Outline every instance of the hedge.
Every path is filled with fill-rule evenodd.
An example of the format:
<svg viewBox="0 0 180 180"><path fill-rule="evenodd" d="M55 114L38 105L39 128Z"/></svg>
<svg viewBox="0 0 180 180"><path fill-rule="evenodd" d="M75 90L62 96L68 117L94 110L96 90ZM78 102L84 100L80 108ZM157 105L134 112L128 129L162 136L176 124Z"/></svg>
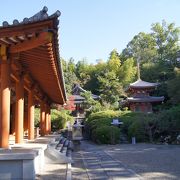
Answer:
<svg viewBox="0 0 180 180"><path fill-rule="evenodd" d="M98 143L101 144L114 144L118 143L119 138L120 134L120 131L118 127L103 125L103 126L95 128L92 132L92 139L93 141Z"/></svg>

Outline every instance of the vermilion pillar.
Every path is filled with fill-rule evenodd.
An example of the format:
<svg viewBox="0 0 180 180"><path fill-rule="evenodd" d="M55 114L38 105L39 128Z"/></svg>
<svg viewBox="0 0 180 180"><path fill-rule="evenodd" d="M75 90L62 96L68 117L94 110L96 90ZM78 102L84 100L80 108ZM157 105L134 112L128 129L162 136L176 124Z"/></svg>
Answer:
<svg viewBox="0 0 180 180"><path fill-rule="evenodd" d="M33 140L34 138L34 102L33 91L32 91L28 93L28 138L29 140Z"/></svg>
<svg viewBox="0 0 180 180"><path fill-rule="evenodd" d="M40 107L40 135L43 136L45 135L45 106L43 102L41 102Z"/></svg>
<svg viewBox="0 0 180 180"><path fill-rule="evenodd" d="M9 146L9 138L10 120L10 65L7 60L5 56L4 58L1 53L2 53L2 46L0 49L0 58L1 66L0 64L1 75L0 92L0 147L3 148L8 148Z"/></svg>
<svg viewBox="0 0 180 180"><path fill-rule="evenodd" d="M23 136L24 130L23 130L24 114L24 83L23 79L19 79L21 80L18 82L16 82L16 107L15 124L15 143L23 143Z"/></svg>
<svg viewBox="0 0 180 180"><path fill-rule="evenodd" d="M46 112L45 117L45 134L49 134L49 115L48 106L46 104L46 109L45 114Z"/></svg>
<svg viewBox="0 0 180 180"><path fill-rule="evenodd" d="M48 112L49 110L49 130L48 130L50 134L51 130L51 111L50 106Z"/></svg>

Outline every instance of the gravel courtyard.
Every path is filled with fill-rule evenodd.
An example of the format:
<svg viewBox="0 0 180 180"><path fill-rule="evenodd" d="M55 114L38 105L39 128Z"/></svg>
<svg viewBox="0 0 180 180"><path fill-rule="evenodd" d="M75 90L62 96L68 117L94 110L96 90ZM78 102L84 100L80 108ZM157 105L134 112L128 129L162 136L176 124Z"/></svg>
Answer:
<svg viewBox="0 0 180 180"><path fill-rule="evenodd" d="M117 160L121 162L124 166L136 172L143 179L153 180L157 179L162 180L177 179L175 180L180 179L180 146L176 145L165 145L143 144L138 144L134 145L130 144L122 144L118 145L115 145L101 146L107 154L111 156L112 158Z"/></svg>
<svg viewBox="0 0 180 180"><path fill-rule="evenodd" d="M180 145L166 145L144 144L142 143L133 145L131 144L105 145L97 145L89 141L82 141L78 148L74 151L73 156L74 161L72 171L73 179L81 180L92 180L97 179L106 180L114 179L121 180L119 179L128 180L180 180Z"/></svg>

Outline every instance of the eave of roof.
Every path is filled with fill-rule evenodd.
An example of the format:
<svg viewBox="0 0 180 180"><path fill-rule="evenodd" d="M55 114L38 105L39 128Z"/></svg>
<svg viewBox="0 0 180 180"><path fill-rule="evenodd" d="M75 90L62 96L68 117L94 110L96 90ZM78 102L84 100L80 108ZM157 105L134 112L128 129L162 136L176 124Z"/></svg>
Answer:
<svg viewBox="0 0 180 180"><path fill-rule="evenodd" d="M130 102L162 102L164 100L164 96L159 97L149 96L147 97L131 97L127 98L127 101Z"/></svg>
<svg viewBox="0 0 180 180"><path fill-rule="evenodd" d="M60 16L60 12L58 11L52 15L48 16L46 6L41 11L30 18L26 18L21 22L14 20L12 25L10 25L4 21L2 27L0 27L0 45L3 44L10 47L19 43L24 42L36 37L43 32L50 32L52 35L52 42L29 50L20 52L18 56L20 57L19 61L20 61L22 65L31 75L35 81L41 88L51 101L60 104L64 104L66 100L66 94L63 75L59 54L58 33L58 17ZM11 54L11 57L14 58L14 54Z"/></svg>
<svg viewBox="0 0 180 180"><path fill-rule="evenodd" d="M79 95L80 96L81 91L83 93L88 91L84 89L78 84L75 84L75 86L72 91L72 94L75 95ZM92 98L98 100L96 99L100 99L100 96L93 94L92 93Z"/></svg>
<svg viewBox="0 0 180 180"><path fill-rule="evenodd" d="M152 83L144 81L140 79L139 78L136 82L132 83L131 83L129 87L132 88L153 88L159 85L159 83Z"/></svg>

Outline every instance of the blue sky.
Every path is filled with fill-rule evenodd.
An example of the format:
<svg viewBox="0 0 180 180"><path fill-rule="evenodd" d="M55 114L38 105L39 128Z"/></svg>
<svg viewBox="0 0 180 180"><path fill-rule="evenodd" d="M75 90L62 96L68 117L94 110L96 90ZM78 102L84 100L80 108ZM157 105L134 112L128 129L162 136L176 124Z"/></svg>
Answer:
<svg viewBox="0 0 180 180"><path fill-rule="evenodd" d="M134 36L140 32L150 32L152 22L153 23L160 22L164 19L169 23L174 22L179 28L180 24L180 0L28 0L30 1L22 0L6 0L1 2L0 9L0 25L5 20L12 24L13 19L23 20L24 17L29 17L33 15L43 8L43 6L47 6L49 15L57 10L61 11L59 30L60 38L60 56L68 60L71 56L77 61L87 57L88 63L95 63L97 59L107 60L111 51L116 48L119 53L125 48L127 44Z"/></svg>

